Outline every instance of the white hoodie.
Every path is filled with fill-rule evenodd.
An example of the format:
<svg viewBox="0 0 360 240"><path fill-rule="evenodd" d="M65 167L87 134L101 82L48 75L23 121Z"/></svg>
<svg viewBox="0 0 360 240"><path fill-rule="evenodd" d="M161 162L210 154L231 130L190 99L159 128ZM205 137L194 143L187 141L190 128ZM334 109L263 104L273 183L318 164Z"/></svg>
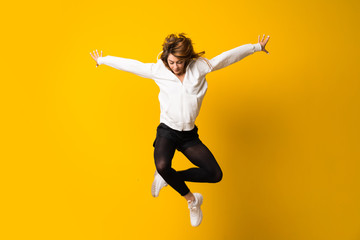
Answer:
<svg viewBox="0 0 360 240"><path fill-rule="evenodd" d="M180 81L175 74L166 67L161 59L158 59L156 63L143 63L139 61L125 58L110 56L100 57L96 60L99 65L104 64L117 69L132 73L145 78L153 79L160 89L159 96L160 106L161 112L160 117L160 121L172 128L179 131L188 131L194 129L195 120L199 113L201 105L207 89L207 83L205 78L206 74L230 65L257 51L261 51L261 46L259 42L256 44L246 44L227 51L209 60L201 57L196 60L192 60L187 66L183 82ZM212 67L207 64L205 60L209 62Z"/></svg>

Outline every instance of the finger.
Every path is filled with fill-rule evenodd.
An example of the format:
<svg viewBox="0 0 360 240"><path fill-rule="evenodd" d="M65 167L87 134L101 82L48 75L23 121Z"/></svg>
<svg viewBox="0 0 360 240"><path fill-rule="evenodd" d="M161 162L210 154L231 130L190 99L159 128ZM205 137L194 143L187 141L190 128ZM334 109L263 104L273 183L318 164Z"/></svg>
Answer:
<svg viewBox="0 0 360 240"><path fill-rule="evenodd" d="M97 48L96 51L97 55L99 58L99 54Z"/></svg>
<svg viewBox="0 0 360 240"><path fill-rule="evenodd" d="M262 43L264 41L265 35L266 34L263 34Z"/></svg>
<svg viewBox="0 0 360 240"><path fill-rule="evenodd" d="M265 43L266 45L269 40L270 36L268 35L266 40Z"/></svg>
<svg viewBox="0 0 360 240"><path fill-rule="evenodd" d="M103 57L103 51L101 49L101 57Z"/></svg>
<svg viewBox="0 0 360 240"><path fill-rule="evenodd" d="M260 44L260 35L258 35L258 41Z"/></svg>
<svg viewBox="0 0 360 240"><path fill-rule="evenodd" d="M91 52L90 53L91 57L95 60L95 57L93 56Z"/></svg>

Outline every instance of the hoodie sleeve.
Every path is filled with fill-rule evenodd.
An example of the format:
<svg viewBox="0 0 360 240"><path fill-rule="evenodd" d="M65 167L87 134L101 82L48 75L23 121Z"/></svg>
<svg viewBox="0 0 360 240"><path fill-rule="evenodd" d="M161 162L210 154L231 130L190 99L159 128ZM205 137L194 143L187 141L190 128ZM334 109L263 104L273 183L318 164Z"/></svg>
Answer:
<svg viewBox="0 0 360 240"><path fill-rule="evenodd" d="M139 61L131 59L124 58L111 56L107 56L103 57L99 57L97 60L98 65L100 65L104 64L117 69L120 70L132 73L145 78L153 78L154 74L155 63L143 63Z"/></svg>
<svg viewBox="0 0 360 240"><path fill-rule="evenodd" d="M246 44L227 51L222 53L219 55L207 61L211 64L206 65L206 64L201 65L204 67L205 73L209 73L220 69L228 66L239 61L247 56L248 56L262 49L260 43L256 43L258 44Z"/></svg>

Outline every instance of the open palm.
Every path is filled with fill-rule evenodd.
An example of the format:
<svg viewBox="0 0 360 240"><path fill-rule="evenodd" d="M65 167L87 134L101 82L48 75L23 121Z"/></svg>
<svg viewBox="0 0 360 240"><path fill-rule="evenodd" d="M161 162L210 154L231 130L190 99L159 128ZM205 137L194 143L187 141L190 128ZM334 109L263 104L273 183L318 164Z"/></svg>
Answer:
<svg viewBox="0 0 360 240"><path fill-rule="evenodd" d="M96 64L96 68L98 65L97 60L99 57L103 57L102 49L101 52L100 56L98 52L96 48L96 51L95 52L94 50L92 55L91 51L90 53L91 57L95 60Z"/></svg>
<svg viewBox="0 0 360 240"><path fill-rule="evenodd" d="M262 51L266 52L268 55L269 53L265 48L265 47L269 40L270 37L269 34L265 40L265 35L264 33L262 39L261 39L259 34L258 39L258 41L262 47Z"/></svg>

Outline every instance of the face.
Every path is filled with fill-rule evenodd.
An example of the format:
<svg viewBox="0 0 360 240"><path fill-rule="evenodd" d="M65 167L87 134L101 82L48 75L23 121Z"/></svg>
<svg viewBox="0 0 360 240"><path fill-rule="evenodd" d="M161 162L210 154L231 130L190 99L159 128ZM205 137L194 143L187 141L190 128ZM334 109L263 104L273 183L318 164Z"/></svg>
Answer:
<svg viewBox="0 0 360 240"><path fill-rule="evenodd" d="M169 54L168 59L168 64L171 70L177 75L179 75L183 73L185 69L184 67L185 65L185 60L183 59L178 58L171 54Z"/></svg>

